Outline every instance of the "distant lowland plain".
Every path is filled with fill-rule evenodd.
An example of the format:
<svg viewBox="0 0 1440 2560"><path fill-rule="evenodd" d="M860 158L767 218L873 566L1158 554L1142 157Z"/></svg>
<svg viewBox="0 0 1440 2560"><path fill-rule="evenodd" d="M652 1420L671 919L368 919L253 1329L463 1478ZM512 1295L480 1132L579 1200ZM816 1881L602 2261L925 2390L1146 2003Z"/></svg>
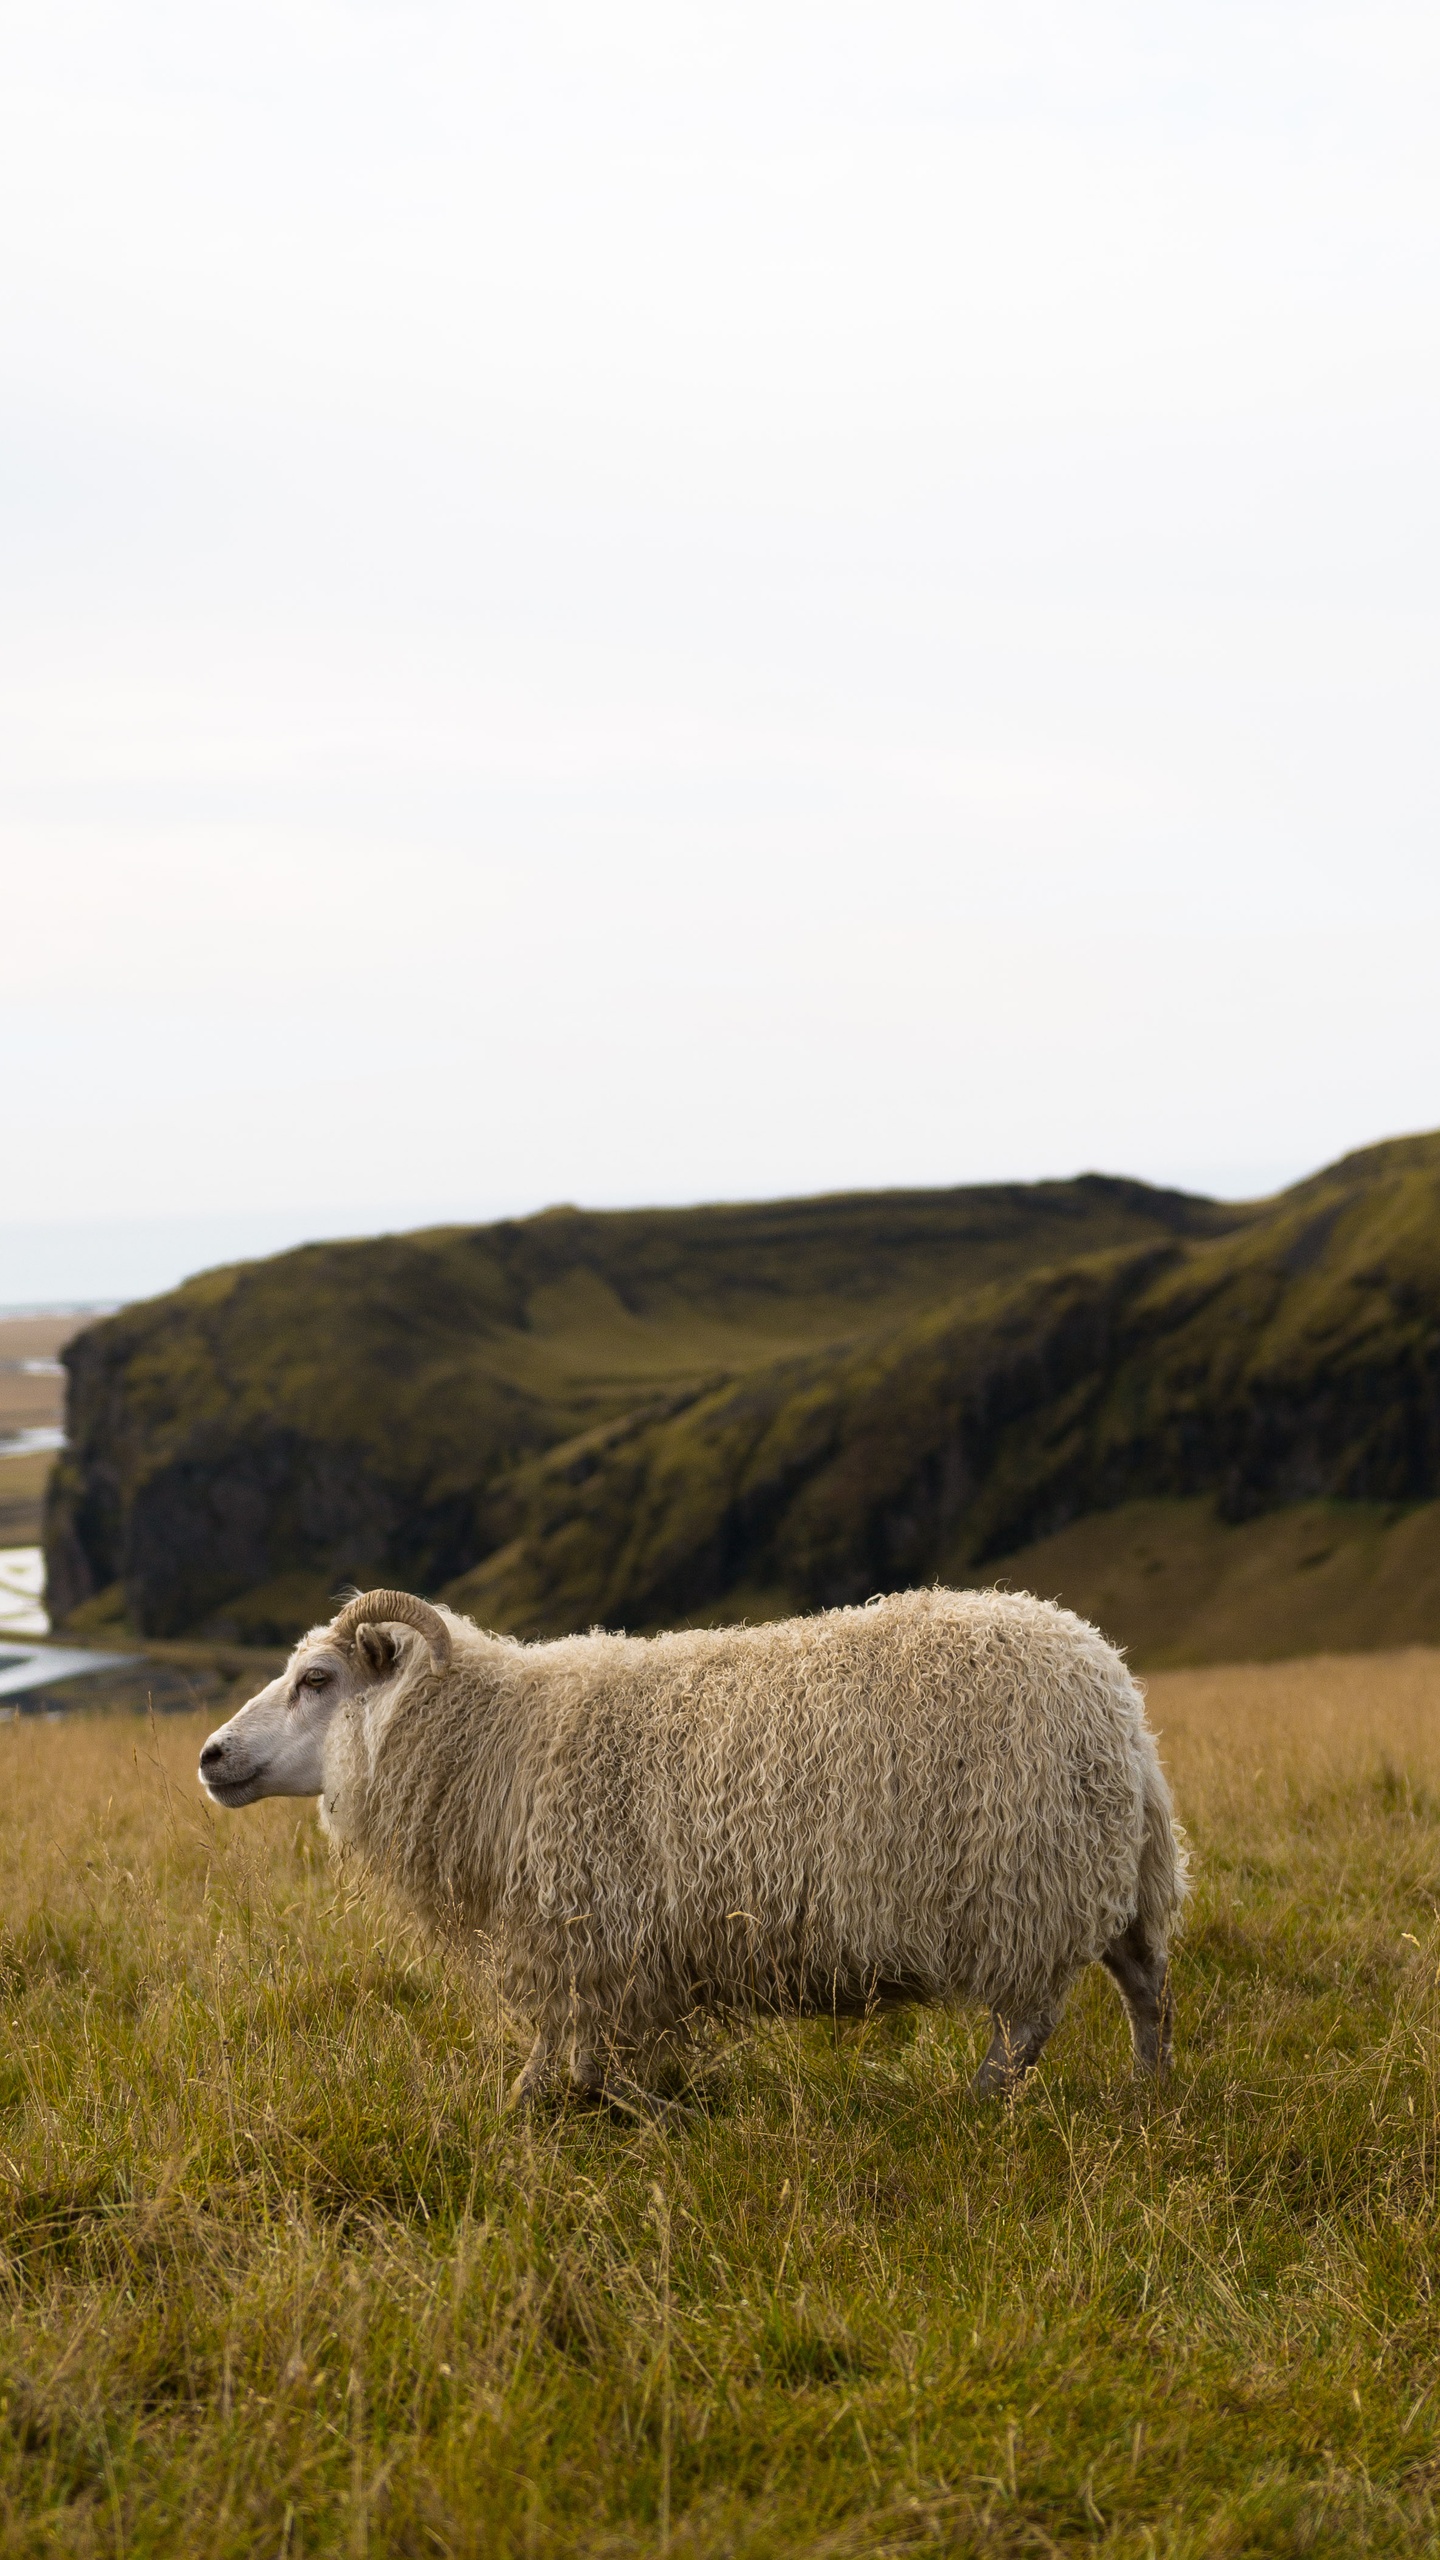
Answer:
<svg viewBox="0 0 1440 2560"><path fill-rule="evenodd" d="M68 1445L45 1469L43 1532L52 1620L75 1634L268 1649L286 1645L349 1585L397 1584L443 1598L490 1627L525 1637L775 1618L928 1582L1010 1584L1063 1600L1153 1667L1440 1643L1440 1133L1371 1146L1266 1201L1230 1204L1115 1177L615 1213L556 1208L530 1218L323 1244L212 1272L77 1330L65 1344Z"/></svg>

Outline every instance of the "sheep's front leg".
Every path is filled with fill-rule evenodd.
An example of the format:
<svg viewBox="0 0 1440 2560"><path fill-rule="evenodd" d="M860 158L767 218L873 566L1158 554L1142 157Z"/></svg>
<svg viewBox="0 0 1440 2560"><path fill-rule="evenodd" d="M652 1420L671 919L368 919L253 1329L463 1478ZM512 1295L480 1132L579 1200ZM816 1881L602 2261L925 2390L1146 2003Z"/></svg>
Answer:
<svg viewBox="0 0 1440 2560"><path fill-rule="evenodd" d="M1014 2092L1036 2062L1056 2024L1058 2008L1020 2020L1006 2018L994 2011L994 2032L990 2046L972 2082L971 2095L977 2098Z"/></svg>
<svg viewBox="0 0 1440 2560"><path fill-rule="evenodd" d="M552 2032L542 2029L537 2035L526 2063L509 2090L506 2111L527 2110L537 2103L556 2074L560 2062L561 2042Z"/></svg>
<svg viewBox="0 0 1440 2560"><path fill-rule="evenodd" d="M578 2095L616 2107L626 2114L649 2119L675 2118L686 2112L678 2101L666 2099L605 2062L595 2048L568 2030L540 2029L526 2063L510 2090L506 2110L526 2110L538 2103L563 2076Z"/></svg>

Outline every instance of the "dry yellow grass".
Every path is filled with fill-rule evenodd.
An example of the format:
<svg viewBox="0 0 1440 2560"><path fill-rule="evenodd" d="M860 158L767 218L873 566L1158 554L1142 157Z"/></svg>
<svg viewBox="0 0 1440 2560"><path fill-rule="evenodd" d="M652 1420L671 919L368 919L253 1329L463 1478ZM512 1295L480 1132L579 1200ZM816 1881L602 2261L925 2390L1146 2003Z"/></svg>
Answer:
<svg viewBox="0 0 1440 2560"><path fill-rule="evenodd" d="M1304 1659L1154 1672L1143 1678L1150 1718L1161 1738L1165 1762L1188 1820L1203 1827L1261 1824L1320 1790L1389 1768L1440 1793L1440 1650L1417 1646L1389 1653L1322 1655Z"/></svg>
<svg viewBox="0 0 1440 2560"><path fill-rule="evenodd" d="M986 2113L963 2102L981 2023L926 2017L767 2028L721 2048L692 2124L662 2131L575 2111L530 2128L499 2117L506 2038L473 1986L332 1873L307 1805L209 1814L192 1776L201 1722L88 1718L0 1727L0 2285L0 2548L7 2554L584 2554L810 2560L917 2549L1214 2560L1254 2552L1433 2552L1440 2544L1440 2251L1436 2244L1440 1653L1156 1675L1150 1702L1198 1857L1197 1901L1178 1964L1180 2071L1161 2099L1130 2085L1119 2005L1099 1978L1085 1986L1022 2102Z"/></svg>

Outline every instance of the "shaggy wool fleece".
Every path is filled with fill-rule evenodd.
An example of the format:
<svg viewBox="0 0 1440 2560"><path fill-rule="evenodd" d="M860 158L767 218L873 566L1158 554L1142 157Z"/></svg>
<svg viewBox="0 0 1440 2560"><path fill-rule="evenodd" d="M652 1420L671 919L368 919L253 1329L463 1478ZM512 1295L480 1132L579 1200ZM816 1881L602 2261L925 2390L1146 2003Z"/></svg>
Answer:
<svg viewBox="0 0 1440 2560"><path fill-rule="evenodd" d="M1183 1860L1142 1698L1117 1652L1074 1615L1027 1596L927 1589L780 1624L634 1638L602 1633L533 1645L487 1635L448 1613L453 1660L437 1672L421 1639L404 1636L395 1674L338 1711L326 1742L323 1817L335 1840L385 1874L431 1923L494 1942L508 1996L557 2049L640 2053L697 2011L807 2007L852 2011L880 1997L983 2003L1005 2019L1054 2014L1071 1980L1138 1917L1158 1949L1184 1894Z"/></svg>

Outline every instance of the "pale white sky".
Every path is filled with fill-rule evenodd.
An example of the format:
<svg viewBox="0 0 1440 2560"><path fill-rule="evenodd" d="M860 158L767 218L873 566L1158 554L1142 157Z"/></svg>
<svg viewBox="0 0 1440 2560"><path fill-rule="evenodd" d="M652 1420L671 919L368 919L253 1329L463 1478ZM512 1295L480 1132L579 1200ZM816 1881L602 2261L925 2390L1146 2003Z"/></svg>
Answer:
<svg viewBox="0 0 1440 2560"><path fill-rule="evenodd" d="M1369 1138L1440 1122L1436 450L1440 18L1421 6L961 0L527 0L523 8L403 0L9 0L0 30L0 840L6 941L0 1215L13 1233L140 1221L276 1241L336 1222L1114 1169L1235 1193L1263 1189Z"/></svg>

